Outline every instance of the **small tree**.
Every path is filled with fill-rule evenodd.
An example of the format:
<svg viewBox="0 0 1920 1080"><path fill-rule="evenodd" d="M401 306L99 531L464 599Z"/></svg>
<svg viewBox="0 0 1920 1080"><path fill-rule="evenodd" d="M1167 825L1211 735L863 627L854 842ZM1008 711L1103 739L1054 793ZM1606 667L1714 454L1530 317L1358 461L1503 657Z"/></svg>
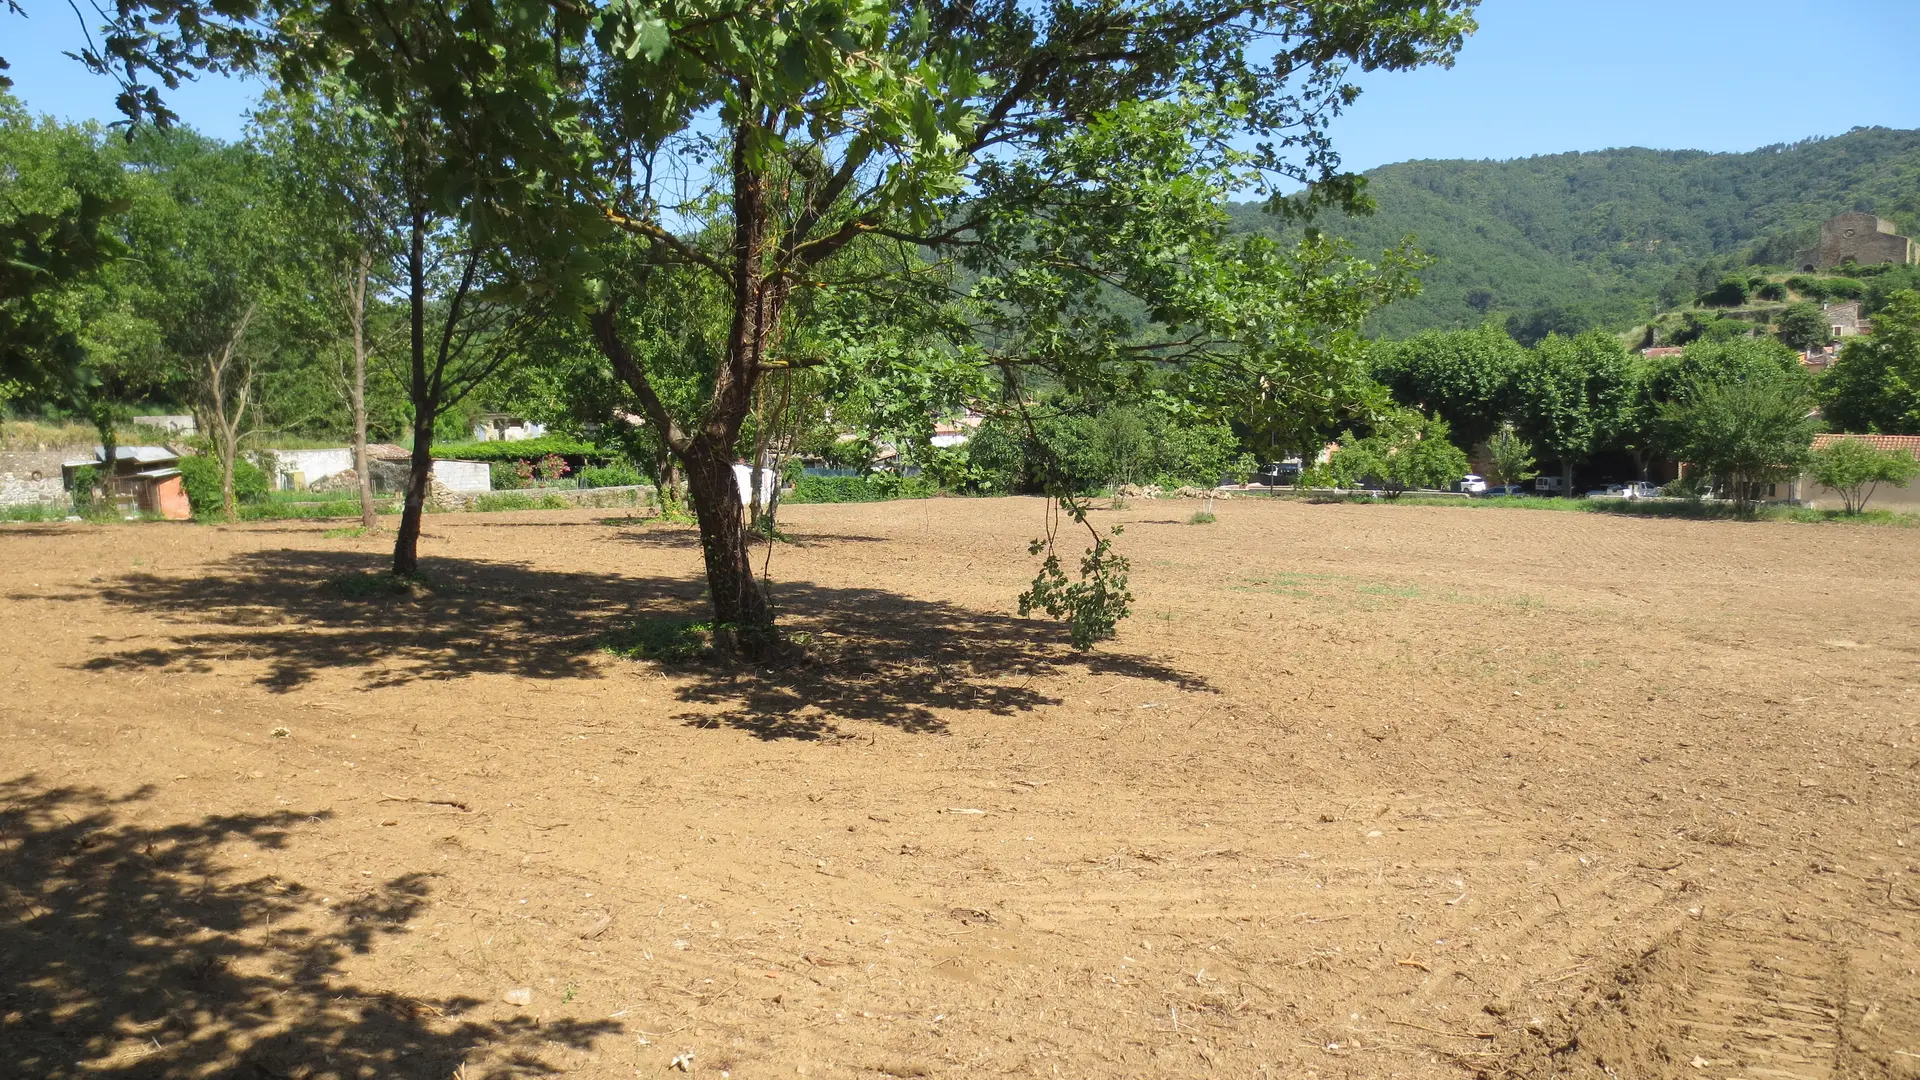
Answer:
<svg viewBox="0 0 1920 1080"><path fill-rule="evenodd" d="M1723 382L1703 380L1688 387L1677 401L1664 404L1659 412L1670 444L1684 460L1708 472L1745 512L1756 499L1759 486L1795 475L1806 463L1814 430L1811 392L1804 377L1784 372Z"/></svg>
<svg viewBox="0 0 1920 1080"><path fill-rule="evenodd" d="M1782 311L1777 320L1777 335L1780 341L1797 350L1822 348L1831 341L1831 328L1820 306L1807 300L1789 306Z"/></svg>
<svg viewBox="0 0 1920 1080"><path fill-rule="evenodd" d="M1350 431L1340 438L1341 448L1331 457L1328 467L1341 486L1350 486L1370 478L1379 481L1391 499L1411 489L1440 489L1466 473L1470 465L1466 455L1451 442L1445 420L1424 418L1415 410L1400 410L1377 420L1374 433L1365 438L1356 438Z"/></svg>
<svg viewBox="0 0 1920 1080"><path fill-rule="evenodd" d="M1532 444L1520 436L1509 426L1495 433L1488 442L1491 469L1502 486L1524 483L1538 475Z"/></svg>
<svg viewBox="0 0 1920 1080"><path fill-rule="evenodd" d="M1920 470L1920 461L1907 451L1894 449L1881 450L1863 440L1841 437L1811 455L1810 474L1817 483L1841 494L1847 514L1854 515L1861 513L1881 482L1903 489Z"/></svg>

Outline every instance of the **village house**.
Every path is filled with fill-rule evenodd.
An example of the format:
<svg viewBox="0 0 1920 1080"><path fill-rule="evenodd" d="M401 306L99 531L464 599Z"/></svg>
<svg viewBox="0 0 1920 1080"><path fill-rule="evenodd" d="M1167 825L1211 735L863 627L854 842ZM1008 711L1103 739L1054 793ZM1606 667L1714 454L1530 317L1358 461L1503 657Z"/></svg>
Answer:
<svg viewBox="0 0 1920 1080"><path fill-rule="evenodd" d="M1818 509L1841 509L1844 503L1840 493L1820 485L1809 475L1802 475L1785 485L1776 486L1776 490L1783 488L1787 501ZM1920 458L1920 436L1909 435L1853 434L1829 434L1816 435L1812 448L1817 451L1842 440L1860 441L1881 450L1899 450ZM1882 483L1872 494L1868 509L1913 513L1920 512L1920 484L1910 484L1905 489Z"/></svg>

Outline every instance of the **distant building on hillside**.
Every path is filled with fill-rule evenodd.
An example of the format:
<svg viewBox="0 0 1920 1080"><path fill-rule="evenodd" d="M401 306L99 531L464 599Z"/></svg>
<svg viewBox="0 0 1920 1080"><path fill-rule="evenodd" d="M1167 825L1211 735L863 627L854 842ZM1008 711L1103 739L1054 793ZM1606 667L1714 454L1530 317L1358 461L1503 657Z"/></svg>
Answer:
<svg viewBox="0 0 1920 1080"><path fill-rule="evenodd" d="M1822 223L1819 246L1811 251L1803 252L1796 261L1804 272L1831 270L1850 262L1862 265L1905 264L1920 262L1920 247L1910 238L1896 234L1892 222L1868 213L1852 212L1835 216Z"/></svg>
<svg viewBox="0 0 1920 1080"><path fill-rule="evenodd" d="M1822 308L1823 317L1830 328L1831 336L1836 339L1871 333L1872 327L1871 320L1862 318L1860 312L1860 305L1856 300L1824 304Z"/></svg>

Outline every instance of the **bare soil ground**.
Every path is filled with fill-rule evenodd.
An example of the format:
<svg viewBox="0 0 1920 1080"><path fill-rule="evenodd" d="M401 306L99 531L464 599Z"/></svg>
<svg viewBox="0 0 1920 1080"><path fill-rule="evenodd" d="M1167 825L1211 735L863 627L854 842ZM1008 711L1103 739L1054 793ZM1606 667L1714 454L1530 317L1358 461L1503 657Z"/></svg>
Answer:
<svg viewBox="0 0 1920 1080"><path fill-rule="evenodd" d="M764 1076L1305 1077L1607 1076L1778 1079L1920 1077L1920 566L1904 530L1651 520L1468 509L1222 502L1216 525L1184 525L1192 504L1146 502L1096 519L1126 522L1138 609L1117 642L1078 656L1056 626L1013 615L1042 508L1030 499L792 508L771 571L789 627L815 633L811 663L777 670L631 663L600 652L595 638L635 617L701 614L695 534L583 511L432 517L424 562L440 589L414 597L352 598L327 580L382 565L382 540L325 536L324 526L14 526L0 537L0 1077L223 1077Z"/></svg>

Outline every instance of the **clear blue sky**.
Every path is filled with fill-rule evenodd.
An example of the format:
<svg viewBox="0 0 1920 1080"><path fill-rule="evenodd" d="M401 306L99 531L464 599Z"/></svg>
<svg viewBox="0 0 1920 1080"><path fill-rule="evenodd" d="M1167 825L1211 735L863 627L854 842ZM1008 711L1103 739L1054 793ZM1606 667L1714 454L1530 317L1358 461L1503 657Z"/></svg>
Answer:
<svg viewBox="0 0 1920 1080"><path fill-rule="evenodd" d="M1485 0L1478 15L1482 24L1455 67L1367 77L1362 99L1332 130L1349 167L1362 169L1411 158L1501 158L1632 145L1672 149L1740 150L1868 125L1920 128L1920 0ZM72 9L57 0L24 0L31 19L0 14L0 51L13 65L16 91L33 110L66 118L114 120L114 86L61 54L82 40ZM168 98L187 123L223 139L238 136L256 87L234 81L209 81L184 87Z"/></svg>

